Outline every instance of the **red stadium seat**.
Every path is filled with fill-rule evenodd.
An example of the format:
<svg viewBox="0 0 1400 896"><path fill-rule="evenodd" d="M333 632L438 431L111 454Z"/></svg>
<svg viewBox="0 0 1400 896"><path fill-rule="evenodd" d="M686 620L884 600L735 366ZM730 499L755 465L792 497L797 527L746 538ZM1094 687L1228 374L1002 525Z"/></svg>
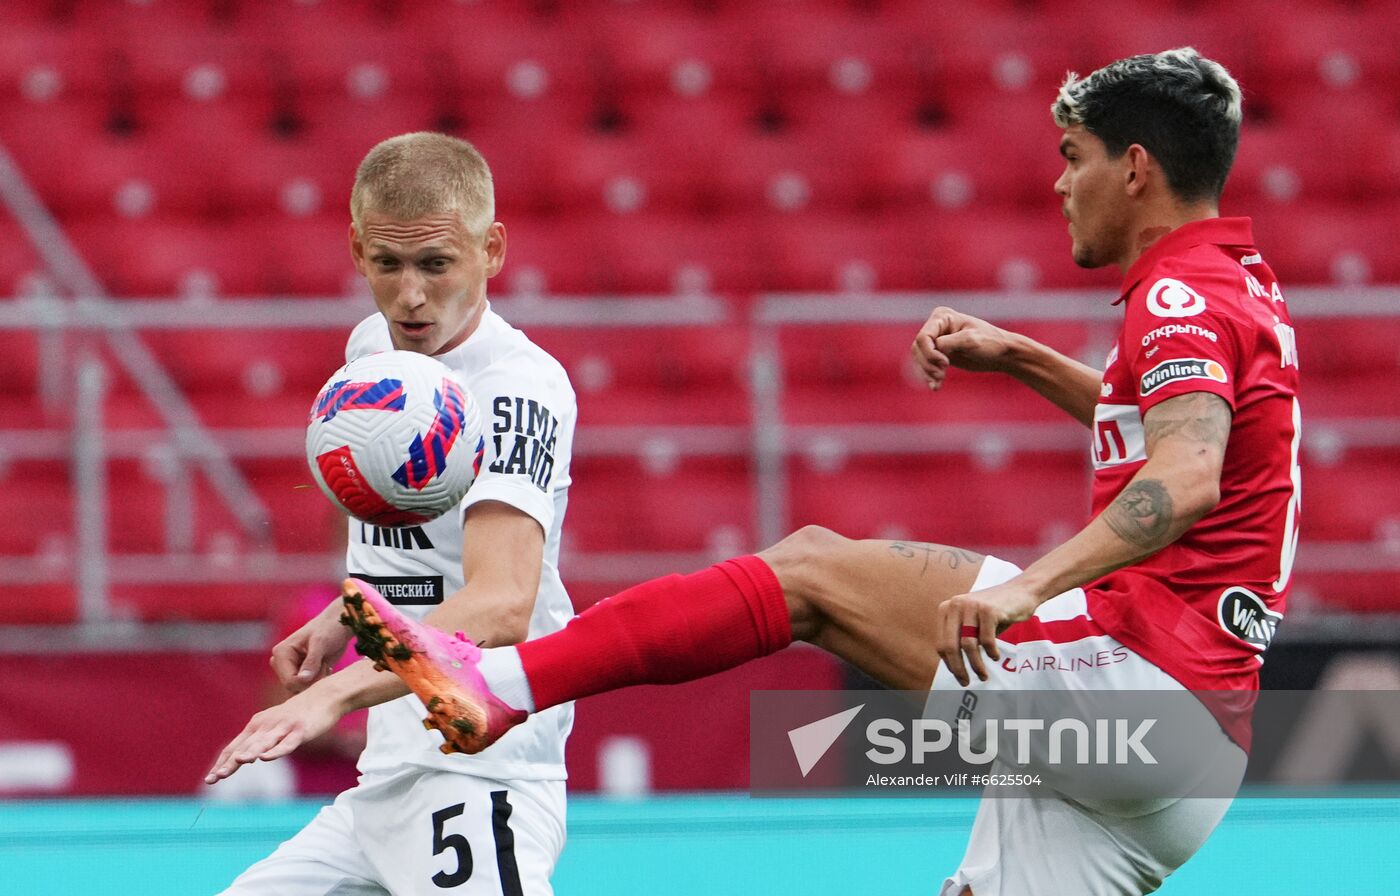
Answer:
<svg viewBox="0 0 1400 896"><path fill-rule="evenodd" d="M1340 164L1334 149L1353 157L1375 151L1375 144L1350 132L1344 141L1333 140L1311 128L1277 124L1262 124L1244 128L1236 159L1227 184L1224 201L1231 204L1243 200L1268 211L1260 214L1288 216L1290 206L1300 199L1319 201L1350 199L1376 187L1376 181L1353 164ZM1329 152L1300 151L1300 147L1313 145L1324 140L1329 146ZM1354 142L1365 148L1347 152L1334 144Z"/></svg>
<svg viewBox="0 0 1400 896"><path fill-rule="evenodd" d="M44 269L43 263L25 235L8 215L0 214L0 298L15 295L28 287L33 277L40 274Z"/></svg>
<svg viewBox="0 0 1400 896"><path fill-rule="evenodd" d="M784 419L791 424L854 423L928 423L932 429L942 423L1064 422L1064 415L1043 398L1005 378L952 371L943 389L931 394L913 366L908 349L918 328L913 325L831 325L788 327L780 335L785 381L783 400ZM1107 335L1086 324L996 321L1098 367L1103 359L1086 356L1107 344Z"/></svg>
<svg viewBox="0 0 1400 896"><path fill-rule="evenodd" d="M113 460L107 465L109 498L107 512L112 515L112 524L109 528L108 541L109 550L117 554L155 554L163 550L166 542L165 515L165 491L161 481L155 476L155 466L132 460ZM197 474L190 472L191 477L197 479Z"/></svg>
<svg viewBox="0 0 1400 896"><path fill-rule="evenodd" d="M459 136L472 143L483 155L491 169L496 198L497 218L510 226L525 217L557 214L562 201L552 179L558 168L554 160L562 150L553 140L542 138L540 126L526 116L502 116L485 120L471 118Z"/></svg>
<svg viewBox="0 0 1400 896"><path fill-rule="evenodd" d="M66 625L78 620L76 592L72 585L61 582L56 583L28 584L23 586L24 600L7 609L7 624L20 625Z"/></svg>
<svg viewBox="0 0 1400 896"><path fill-rule="evenodd" d="M717 560L748 549L752 544L752 490L746 458L678 458L672 463L658 439L637 445L639 454L649 454L650 460L627 457L575 456L569 511L569 550L589 553L618 551L693 552L713 551ZM579 440L587 439L586 431L581 430Z"/></svg>
<svg viewBox="0 0 1400 896"><path fill-rule="evenodd" d="M599 249L599 262L605 266L608 288L625 293L678 294L715 293L745 293L761 282L768 271L769 247L759 240L752 217L741 212L714 214L678 213L615 214L586 218L606 239Z"/></svg>
<svg viewBox="0 0 1400 896"><path fill-rule="evenodd" d="M304 136L309 157L321 162L333 171L353 173L368 150L383 139L409 132L434 129L439 108L432 97L419 93L392 93L364 98L348 96L338 91L306 93L300 102L306 124Z"/></svg>
<svg viewBox="0 0 1400 896"><path fill-rule="evenodd" d="M231 329L203 331L146 331L144 341L208 426L220 428L284 427L295 431L304 426L310 403L329 375L344 362L345 331L334 330L314 331L289 330L260 331ZM373 307L366 301L366 311Z"/></svg>
<svg viewBox="0 0 1400 896"><path fill-rule="evenodd" d="M221 174L225 169L218 164L218 157L208 152L192 151L189 145L144 130L139 135L121 140L104 139L95 146L78 145L79 150L97 150L93 155L105 158L110 170L98 165L86 165L85 156L78 156L71 171L87 168L81 176L68 175L75 181L85 181L92 202L84 208L71 209L71 214L104 216L114 214L124 217L167 216L188 216L196 218L208 226L230 207L226 185L221 182ZM59 197L73 196L81 201L85 194L60 185L50 194ZM218 132L229 133L225 127Z"/></svg>
<svg viewBox="0 0 1400 896"><path fill-rule="evenodd" d="M625 214L641 211L660 211L697 207L700 203L700 187L695 183L692 170L675 164L678 151L685 151L668 138L654 139L657 135L602 134L588 131L574 135L565 146L558 146L547 162L547 169L520 173L525 179L544 179L555 193L555 201L562 206L588 213L609 210ZM507 157L511 149L503 148L500 154Z"/></svg>
<svg viewBox="0 0 1400 896"><path fill-rule="evenodd" d="M1323 459L1306 438L1310 430L1306 429L1302 459L1305 479L1305 526L1318 540L1370 542L1379 535L1378 526L1382 520L1397 518L1394 496L1400 488L1400 452L1396 448L1344 447L1339 457ZM1319 429L1319 424L1313 424L1311 430Z"/></svg>
<svg viewBox="0 0 1400 896"><path fill-rule="evenodd" d="M1129 17L1084 17L1082 8L1066 0L1047 0L1044 12L1049 29L1064 29L1065 33L1075 33L1072 57L1059 65L1061 78L1066 67L1083 76L1125 55L1158 52L1177 47L1192 46L1208 57L1221 62L1242 85L1247 97L1257 85L1255 75L1258 59L1267 49L1260 39L1255 25L1259 18L1287 15L1277 10L1257 10L1254 19L1247 13L1233 15L1210 15L1194 0L1169 4L1137 5Z"/></svg>
<svg viewBox="0 0 1400 896"><path fill-rule="evenodd" d="M653 7L643 16L623 5L606 4L566 7L560 27L569 34L581 36L590 53L590 62L615 88L627 93L680 89L681 95L694 96L710 90L753 90L760 80L759 62L747 45L753 36L724 11L710 11L678 5Z"/></svg>
<svg viewBox="0 0 1400 896"><path fill-rule="evenodd" d="M1400 199L1361 205L1331 202L1299 202L1291 214L1261 214L1255 219L1256 237L1271 267L1284 284L1331 283L1346 285L1400 282L1400 256L1389 237L1390 229L1400 211Z"/></svg>
<svg viewBox="0 0 1400 896"><path fill-rule="evenodd" d="M242 259L229 253L227 235L213 230L202 220L161 216L129 220L119 219L114 215L77 219L67 222L67 231L78 252L108 291L116 295L138 297L156 297L180 295L192 270L213 275L219 294L234 295L263 293L267 291L257 271L243 266Z"/></svg>
<svg viewBox="0 0 1400 896"><path fill-rule="evenodd" d="M0 513L0 555L50 555L58 572L72 569L72 496L68 466L64 459L41 460L7 458L0 472L0 485L11 508L29 508L24 512Z"/></svg>
<svg viewBox="0 0 1400 896"><path fill-rule="evenodd" d="M923 63L938 52L929 52L928 42L937 31L925 32L887 16L865 14L851 7L809 4L799 12L781 4L762 4L736 9L730 14L743 38L735 43L741 53L746 53L757 65L767 87L785 95L801 92L819 92L858 103L862 98L905 93L916 85Z"/></svg>
<svg viewBox="0 0 1400 896"><path fill-rule="evenodd" d="M338 202L327 202L327 210L314 216L302 217L283 216L269 221L255 215L236 220L228 231L229 251L238 251L247 266L261 273L263 286L259 291L279 295L337 296L346 294L351 286L358 283L349 245L349 209Z"/></svg>
<svg viewBox="0 0 1400 896"><path fill-rule="evenodd" d="M90 95L108 86L111 58L100 34L46 21L24 21L25 13L39 9L37 4L17 4L6 7L5 28L0 33L0 95L7 103L7 116L15 105L34 101L35 96L46 97L57 107L71 98Z"/></svg>
<svg viewBox="0 0 1400 896"><path fill-rule="evenodd" d="M417 65L430 73L442 67L441 59L451 59L457 70L451 75L460 79L468 90L500 91L509 81L512 68L524 60L544 66L547 76L546 91L577 89L588 85L604 55L594 35L574 29L561 9L547 4L442 4L400 3L389 25L399 30L404 39L427 43L433 50L421 56L396 57L402 65ZM473 35L469 50L464 50L458 36Z"/></svg>
<svg viewBox="0 0 1400 896"><path fill-rule="evenodd" d="M1268 50L1259 57L1261 80L1276 92L1279 105L1286 105L1295 88L1319 84L1345 87L1354 84L1393 85L1400 81L1400 60L1392 50L1400 41L1400 18L1376 8L1364 10L1329 4L1300 4L1282 15L1275 5L1255 0L1250 11L1256 13L1252 21L1260 47Z"/></svg>
<svg viewBox="0 0 1400 896"><path fill-rule="evenodd" d="M132 220L89 220L71 223L69 230L78 250L112 293L132 297L166 297L202 292L210 285L216 295L241 296L262 294L331 296L342 295L355 275L348 247L348 214L329 213L307 218L273 217L261 213L219 224L216 228L198 220L161 216Z"/></svg>
<svg viewBox="0 0 1400 896"><path fill-rule="evenodd" d="M763 131L758 113L764 101L755 91L736 88L713 87L697 95L677 94L674 90L665 89L630 92L622 98L622 108L628 123L644 140L669 142L700 170L717 162L712 144L719 139L732 139Z"/></svg>
<svg viewBox="0 0 1400 896"><path fill-rule="evenodd" d="M20 330L0 330L0 381L5 384L4 394L6 398L26 400L37 395L40 373L40 341L36 332ZM33 423L18 419L11 419L8 415L3 418L5 427L34 425Z"/></svg>
<svg viewBox="0 0 1400 896"><path fill-rule="evenodd" d="M1022 546L1052 543L1069 536L1088 520L1088 460L1080 456L1059 453L1010 456L1001 467L985 467L967 455L850 455L837 467L824 462L798 461L789 478L790 528L811 524L823 525L854 538L899 538L948 542L980 551L1008 545ZM956 500L949 489L949 482L957 482Z"/></svg>
<svg viewBox="0 0 1400 896"><path fill-rule="evenodd" d="M739 325L572 329L543 326L528 328L529 336L562 363L568 372L580 402L580 432L597 425L745 425L750 417L745 379L749 347L747 335Z"/></svg>
<svg viewBox="0 0 1400 896"><path fill-rule="evenodd" d="M1396 365L1390 361L1371 370L1344 372L1313 371L1305 366L1300 389L1300 395L1306 418L1311 419L1315 411L1338 418L1400 417L1400 393L1393 388L1397 375ZM1302 321L1300 342L1305 345L1312 341L1307 322Z"/></svg>
<svg viewBox="0 0 1400 896"><path fill-rule="evenodd" d="M758 245L766 260L761 288L863 294L879 289L917 289L938 287L942 263L929 227L930 215L918 213L793 212L772 211L754 219L759 226Z"/></svg>
<svg viewBox="0 0 1400 896"><path fill-rule="evenodd" d="M507 295L513 293L570 295L608 293L608 265L602 257L611 244L610 233L581 224L576 216L558 215L539 217L510 214L507 208L497 214L505 225L507 236L507 256L503 272L490 284L494 295Z"/></svg>
<svg viewBox="0 0 1400 896"><path fill-rule="evenodd" d="M109 463L109 547L114 555L157 554L166 549L170 535L166 523L167 475L183 475L194 488L194 530L174 533L179 538L187 538L196 553L245 555L270 548L289 553L331 552L343 538L344 517L320 494L301 455L300 445L295 439L284 445L285 455L239 459L235 463L269 513L269 528L255 537L242 530L235 516L219 499L195 464L177 464L157 453L141 460L114 460Z"/></svg>
<svg viewBox="0 0 1400 896"><path fill-rule="evenodd" d="M947 113L945 126L966 139L974 157L984 151L992 153L992 161L1005 160L1002 164L1022 166L1001 171L1002 176L1008 176L1028 185L1034 180L1031 196L1035 198L1050 190L1063 163L1057 149L1062 133L1055 125L1049 107L1055 95L1036 92L1001 93L990 91L957 92L949 89L938 98Z"/></svg>
<svg viewBox="0 0 1400 896"><path fill-rule="evenodd" d="M1306 371L1303 385L1316 376L1336 376L1342 378L1371 373L1383 375L1400 367L1400 318L1348 317L1310 317L1293 322L1301 333L1299 340L1300 366ZM1338 308L1337 312L1345 312L1346 308ZM1345 346L1345 350L1336 350L1340 346Z"/></svg>
<svg viewBox="0 0 1400 896"><path fill-rule="evenodd" d="M118 22L104 37L108 50L119 62L109 69L110 77L128 79L138 98L153 107L167 102L192 99L200 102L217 103L232 97L266 97L273 85L269 77L269 57L261 43L250 45L228 32L192 24L169 23L142 28L133 22Z"/></svg>
<svg viewBox="0 0 1400 896"><path fill-rule="evenodd" d="M508 210L500 214L507 231L507 261L503 273L491 286L495 295L548 293L557 295L702 293L751 289L766 265L765 247L755 242L753 221L737 215L703 217L648 213L622 214L563 214L541 218L506 214Z"/></svg>
<svg viewBox="0 0 1400 896"><path fill-rule="evenodd" d="M1400 596L1397 592L1395 572L1388 570L1355 571L1349 570L1341 577L1335 572L1310 572L1301 570L1294 573L1290 603L1296 607L1305 601L1312 610L1322 613L1393 614L1400 609Z"/></svg>
<svg viewBox="0 0 1400 896"><path fill-rule="evenodd" d="M220 180L223 203L233 214L252 214L273 218L314 216L319 214L340 215L349 224L349 195L354 182L355 166L346 157L333 161L316 157L317 144L309 140L272 138L265 128L245 134L243 139L224 148L217 156L222 174Z"/></svg>
<svg viewBox="0 0 1400 896"><path fill-rule="evenodd" d="M892 131L881 142L876 171L883 195L890 201L933 215L972 204L983 206L1014 202L1026 197L1032 188L1020 165L1002 157L1002 147L996 142L980 142L974 146L966 134L946 128L910 128ZM1056 201L1047 183L1036 184L1046 205Z"/></svg>
<svg viewBox="0 0 1400 896"><path fill-rule="evenodd" d="M109 105L98 100L44 105L17 103L0 124L0 139L42 201L59 213L102 214L113 212L118 190L128 182L149 180L155 148L145 140L116 137L107 128Z"/></svg>
<svg viewBox="0 0 1400 896"><path fill-rule="evenodd" d="M785 135L715 135L707 150L712 153L710 166L695 177L706 197L721 207L739 210L776 209L782 211L849 209L874 205L869 162L849 143L822 138L818 133Z"/></svg>
<svg viewBox="0 0 1400 896"><path fill-rule="evenodd" d="M1066 222L1051 210L1030 218L1008 208L986 209L970 207L933 216L930 239L936 251L937 277L929 287L941 289L1003 288L1014 291L1035 288L1071 287L1116 290L1121 282L1120 272L1110 268L1088 271L1077 268L1072 261Z"/></svg>

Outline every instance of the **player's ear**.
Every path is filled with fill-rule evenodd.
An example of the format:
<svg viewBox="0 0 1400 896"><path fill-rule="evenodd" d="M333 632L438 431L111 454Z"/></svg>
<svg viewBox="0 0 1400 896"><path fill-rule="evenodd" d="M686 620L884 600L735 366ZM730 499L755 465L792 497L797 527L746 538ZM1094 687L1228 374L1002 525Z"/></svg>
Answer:
<svg viewBox="0 0 1400 896"><path fill-rule="evenodd" d="M1145 148L1139 144L1131 144L1124 153L1123 162L1123 181L1125 189L1129 196L1135 197L1141 194L1146 187L1148 170L1151 165L1151 156Z"/></svg>
<svg viewBox="0 0 1400 896"><path fill-rule="evenodd" d="M364 252L364 248L359 239L357 230L353 222L349 226L348 236L350 249L353 262L357 270L363 275L366 273L364 264L365 260Z"/></svg>
<svg viewBox="0 0 1400 896"><path fill-rule="evenodd" d="M507 240L505 226L499 222L493 222L489 227L486 234L484 247L486 254L486 277L493 277L501 271L505 260Z"/></svg>

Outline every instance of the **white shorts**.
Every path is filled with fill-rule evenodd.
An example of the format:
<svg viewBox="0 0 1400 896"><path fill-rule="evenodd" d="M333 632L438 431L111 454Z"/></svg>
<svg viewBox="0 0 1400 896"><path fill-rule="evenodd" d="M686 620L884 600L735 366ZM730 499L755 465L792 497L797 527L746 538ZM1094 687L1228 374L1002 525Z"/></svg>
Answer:
<svg viewBox="0 0 1400 896"><path fill-rule="evenodd" d="M550 878L565 841L565 786L563 781L498 781L452 772L410 769L393 776L362 781L322 809L309 824L265 859L251 866L224 891L225 896L405 896L452 893L467 896L547 896L552 893Z"/></svg>
<svg viewBox="0 0 1400 896"><path fill-rule="evenodd" d="M982 799L961 866L944 883L939 896L960 896L969 887L975 896L1016 896L1020 894L1070 894L1088 896L1150 893L1205 842L1233 800L1220 796L1141 800L1075 800L1039 787L1023 796L1000 796ZM1034 639L1000 643L1002 661L988 666L988 682L972 679L971 690L984 691L1185 691L1181 684L1098 627L1089 616L1085 592L1079 588L1046 601L1034 615L1041 623ZM1206 732L1199 745L1199 768L1183 770L1218 782L1224 777L1232 791L1243 777L1247 756L1214 722L1204 704L1188 700L1181 711L1201 714L1190 730ZM987 556L972 590L999 585L1020 573L1018 566ZM933 690L962 689L945 669L936 675ZM991 772L1027 771L998 758Z"/></svg>

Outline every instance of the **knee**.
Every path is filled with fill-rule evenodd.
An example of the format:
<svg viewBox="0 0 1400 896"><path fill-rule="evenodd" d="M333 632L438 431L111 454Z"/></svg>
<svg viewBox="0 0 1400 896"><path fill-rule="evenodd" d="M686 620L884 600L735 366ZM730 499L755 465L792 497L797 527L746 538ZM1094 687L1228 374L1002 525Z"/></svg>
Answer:
<svg viewBox="0 0 1400 896"><path fill-rule="evenodd" d="M823 587L831 581L831 565L839 555L842 546L850 543L848 539L828 529L818 526L806 526L790 535L759 555L773 569L782 586L798 636L809 626L819 626L823 616Z"/></svg>
<svg viewBox="0 0 1400 896"><path fill-rule="evenodd" d="M845 539L836 533L822 527L809 525L791 534L760 555L773 569L782 586L792 623L794 639L811 641L819 634L826 620L821 598L822 592L821 585L825 578L824 567Z"/></svg>
<svg viewBox="0 0 1400 896"><path fill-rule="evenodd" d="M836 555L841 545L849 541L842 536L821 526L808 525L791 534L760 555L772 566L787 590L791 582L792 590L802 590L800 586L803 580L820 578L820 572L823 565Z"/></svg>

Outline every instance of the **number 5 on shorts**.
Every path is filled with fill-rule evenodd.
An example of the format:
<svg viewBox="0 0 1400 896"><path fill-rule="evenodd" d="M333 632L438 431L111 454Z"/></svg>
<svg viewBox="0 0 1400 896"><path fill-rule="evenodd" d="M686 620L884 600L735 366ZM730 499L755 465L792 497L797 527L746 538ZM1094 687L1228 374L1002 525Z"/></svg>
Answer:
<svg viewBox="0 0 1400 896"><path fill-rule="evenodd" d="M459 833L445 833L445 824L465 813L465 803L459 803L439 810L432 814L433 830L433 855L439 855L450 852L455 854L455 869L436 872L431 879L436 886L444 889L455 888L467 882L472 877L474 866L471 846L466 837ZM503 896L524 896L514 851L514 835L508 824L512 808L509 803L507 791L491 792L493 836Z"/></svg>

